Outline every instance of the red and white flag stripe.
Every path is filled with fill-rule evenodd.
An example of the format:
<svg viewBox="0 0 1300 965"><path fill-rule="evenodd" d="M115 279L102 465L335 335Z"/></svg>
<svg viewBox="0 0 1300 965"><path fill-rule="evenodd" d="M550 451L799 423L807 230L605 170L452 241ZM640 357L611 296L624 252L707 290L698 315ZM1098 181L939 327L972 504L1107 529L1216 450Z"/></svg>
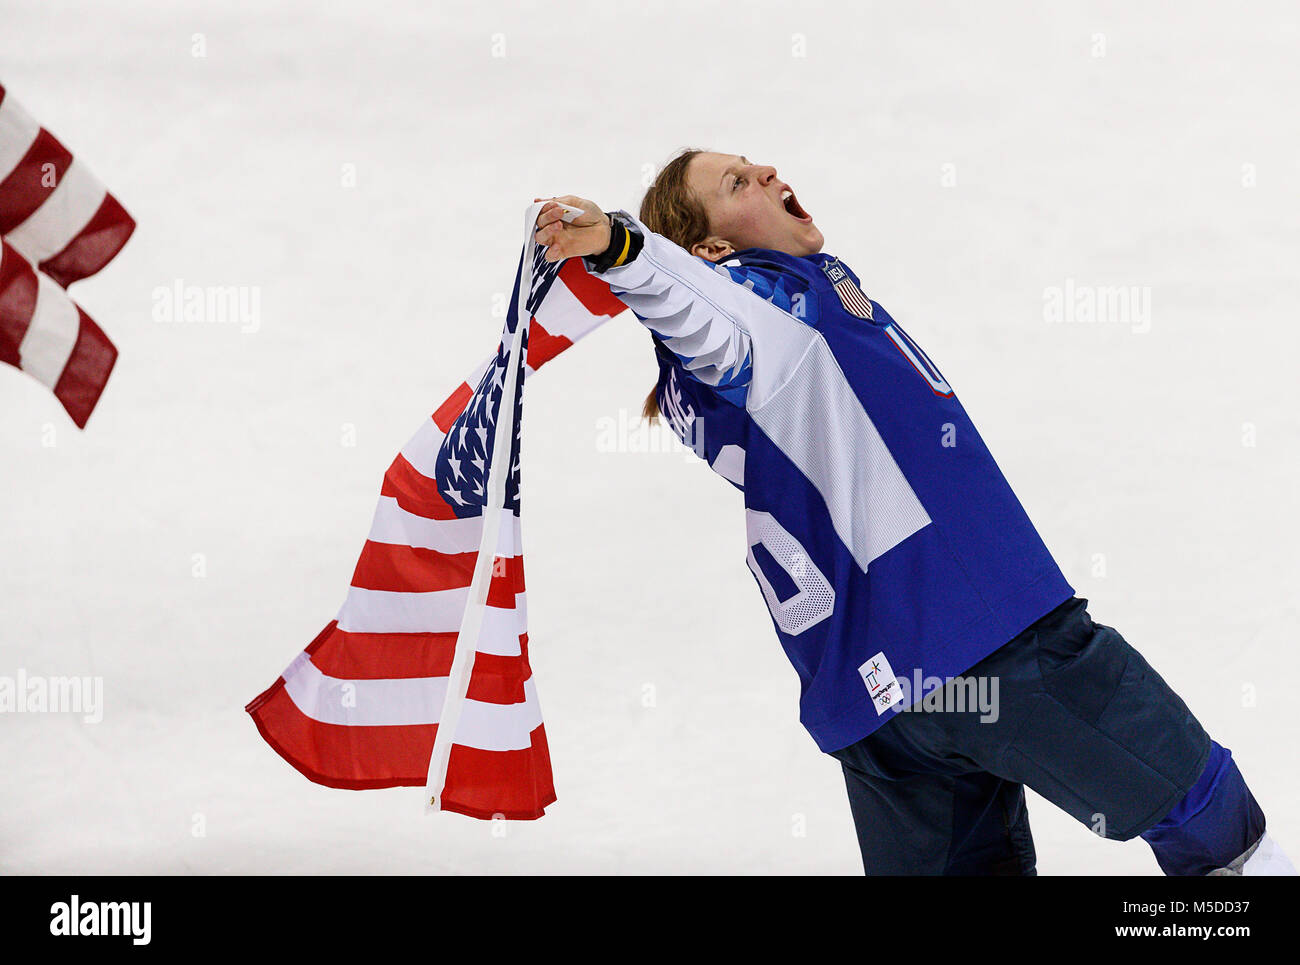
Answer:
<svg viewBox="0 0 1300 965"><path fill-rule="evenodd" d="M101 270L127 242L136 224L118 201L58 139L37 123L5 88L0 85L0 234L39 270L64 287Z"/></svg>
<svg viewBox="0 0 1300 965"><path fill-rule="evenodd" d="M0 242L0 360L20 369L51 390L78 427L83 429L101 394L118 356L115 346L89 316L59 286L38 271L6 239Z"/></svg>
<svg viewBox="0 0 1300 965"><path fill-rule="evenodd" d="M0 237L0 360L24 371L51 390L79 428L83 428L96 405L117 359L117 349L93 320L63 292L66 286L99 270L118 253L136 225L120 204L51 133L39 125L4 87L0 85Z"/></svg>

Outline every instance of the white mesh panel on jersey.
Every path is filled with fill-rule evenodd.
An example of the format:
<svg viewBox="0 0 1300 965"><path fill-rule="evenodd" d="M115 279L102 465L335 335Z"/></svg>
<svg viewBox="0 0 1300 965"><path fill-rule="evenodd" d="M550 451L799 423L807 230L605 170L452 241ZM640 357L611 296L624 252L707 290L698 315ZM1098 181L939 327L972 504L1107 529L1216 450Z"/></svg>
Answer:
<svg viewBox="0 0 1300 965"><path fill-rule="evenodd" d="M818 334L787 381L759 406L749 409L750 415L772 442L799 468L824 499L835 531L865 573L870 563L930 523L930 518L852 389L826 341Z"/></svg>
<svg viewBox="0 0 1300 965"><path fill-rule="evenodd" d="M746 516L749 549L746 561L758 581L774 620L783 631L791 635L797 635L830 615L834 608L835 594L828 580L808 556L804 548L770 513L748 510ZM798 589L796 594L782 603L754 555L752 547L760 542L790 577Z"/></svg>

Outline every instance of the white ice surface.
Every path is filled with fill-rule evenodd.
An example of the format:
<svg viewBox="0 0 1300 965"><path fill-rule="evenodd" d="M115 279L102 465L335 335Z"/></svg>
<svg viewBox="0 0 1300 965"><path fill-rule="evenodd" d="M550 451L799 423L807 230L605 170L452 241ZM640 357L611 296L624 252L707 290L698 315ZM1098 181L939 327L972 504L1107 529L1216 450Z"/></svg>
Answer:
<svg viewBox="0 0 1300 965"><path fill-rule="evenodd" d="M1300 853L1297 452L1297 178L1297 18L1293 4L790 4L459 4L45 0L5 5L0 80L106 182L140 222L135 237L108 270L72 290L120 347L120 362L86 433L76 431L46 390L12 369L0 370L0 674L102 675L106 713L98 725L58 715L0 715L0 873L860 872L839 766L818 751L796 721L797 684L746 566L739 494L680 452L600 452L598 419L633 415L656 371L648 335L625 317L530 381L523 468L532 650L560 799L543 820L505 830L456 815L424 816L419 789L349 792L313 786L262 743L243 709L337 612L368 526L384 467L418 423L491 347L500 325L491 304L511 283L522 210L534 196L573 193L634 210L646 171L682 145L702 145L774 162L867 289L904 323L951 380L1078 593L1143 652L1240 763L1281 845ZM1030 811L1043 874L1155 874L1145 844L1104 842L1036 797ZM1065 283L1149 287L1152 327L1047 324L1042 293ZM154 322L153 291L176 283L259 288L260 326Z"/></svg>

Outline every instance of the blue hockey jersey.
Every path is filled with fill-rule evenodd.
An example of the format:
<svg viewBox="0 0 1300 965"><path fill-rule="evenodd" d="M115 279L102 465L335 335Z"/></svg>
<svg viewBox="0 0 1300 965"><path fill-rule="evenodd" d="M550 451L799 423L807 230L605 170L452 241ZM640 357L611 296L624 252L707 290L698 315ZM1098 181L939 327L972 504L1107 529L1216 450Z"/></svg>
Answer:
<svg viewBox="0 0 1300 965"><path fill-rule="evenodd" d="M824 752L863 738L921 695L914 682L958 675L1074 594L945 378L885 309L862 294L856 274L829 254L796 257L770 250L744 250L716 265L691 255L630 217L646 237L636 259L600 275L653 333L660 369L657 394L662 413L681 439L744 494L749 566L770 611L779 640L801 680L800 720Z"/></svg>

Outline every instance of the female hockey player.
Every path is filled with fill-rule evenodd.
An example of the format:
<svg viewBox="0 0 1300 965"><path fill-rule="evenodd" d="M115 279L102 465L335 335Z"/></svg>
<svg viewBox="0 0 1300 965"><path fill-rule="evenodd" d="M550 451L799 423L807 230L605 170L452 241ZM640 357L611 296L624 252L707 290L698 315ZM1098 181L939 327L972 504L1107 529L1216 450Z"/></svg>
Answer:
<svg viewBox="0 0 1300 965"><path fill-rule="evenodd" d="M852 269L821 250L824 236L775 169L732 155L690 150L668 162L642 200L639 219L571 195L556 199L585 211L567 224L553 202L540 209L536 235L550 261L580 256L652 332L660 374L645 411L664 414L678 435L744 494L751 571L769 607L778 637L801 680L800 719L821 749L840 760L867 874L1034 874L1036 862L1024 797L1025 784L1107 839L1145 838L1165 874L1295 874L1265 830L1265 818L1227 750L1212 740L1178 696L1116 630L1093 621L1048 552L943 374L884 308L864 294Z"/></svg>

